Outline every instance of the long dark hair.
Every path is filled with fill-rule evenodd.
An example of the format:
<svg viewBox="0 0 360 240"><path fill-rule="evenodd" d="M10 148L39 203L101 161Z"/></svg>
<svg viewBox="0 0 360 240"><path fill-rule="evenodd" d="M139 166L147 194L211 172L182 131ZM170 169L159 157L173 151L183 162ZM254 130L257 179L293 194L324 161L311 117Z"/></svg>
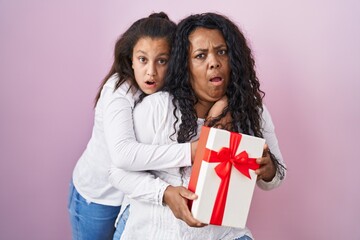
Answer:
<svg viewBox="0 0 360 240"><path fill-rule="evenodd" d="M99 100L102 88L110 77L117 72L119 79L117 82L114 90L120 87L121 84L128 80L130 81L130 88L134 88L138 89L138 85L135 79L131 60L134 46L141 37L160 38L166 38L168 44L171 49L176 29L176 24L169 19L166 13L161 12L159 13L154 13L145 18L140 19L135 22L120 36L115 45L114 52L114 61L109 72L102 81L95 99L95 107L98 100Z"/></svg>
<svg viewBox="0 0 360 240"><path fill-rule="evenodd" d="M226 93L228 100L228 106L223 112L222 116L225 116L227 112L230 112L232 117L231 130L257 136L262 138L261 125L262 99L265 94L260 89L260 84L255 71L255 63L251 51L243 34L235 24L226 17L213 13L203 13L189 16L181 21L178 26L169 64L165 90L169 92L173 97L173 102L175 109L174 114L177 120L173 128L179 120L175 113L178 107L181 112L181 123L178 132L178 142L189 142L197 133L197 115L194 107L197 102L197 99L189 81L188 59L189 39L189 35L197 28L217 29L221 32L227 44L231 74L229 84Z"/></svg>
<svg viewBox="0 0 360 240"><path fill-rule="evenodd" d="M263 109L263 105L262 100L265 94L260 88L260 83L256 75L255 66L255 62L246 39L240 29L230 20L226 17L215 13L203 13L189 16L181 21L178 25L169 63L167 76L165 80L165 89L173 96L174 114L176 121L173 126L176 134L176 125L179 120L176 114L178 107L181 113L181 123L179 127L177 141L180 143L189 142L197 133L197 115L194 107L198 100L193 91L190 83L188 62L189 36L195 29L200 27L210 29L216 29L221 32L227 45L231 72L229 84L227 88L226 95L228 99L228 106L219 117L210 123L210 126L230 112L232 119L230 130L259 137L263 137L261 126L261 117ZM281 179L284 177L286 167L269 151L271 159L274 163Z"/></svg>

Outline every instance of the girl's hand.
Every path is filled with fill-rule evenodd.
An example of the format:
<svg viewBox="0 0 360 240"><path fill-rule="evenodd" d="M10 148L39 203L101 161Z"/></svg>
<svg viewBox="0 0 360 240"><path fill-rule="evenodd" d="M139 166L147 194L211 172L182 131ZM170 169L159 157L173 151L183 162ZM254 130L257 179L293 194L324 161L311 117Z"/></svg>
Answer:
<svg viewBox="0 0 360 240"><path fill-rule="evenodd" d="M215 117L219 116L228 105L228 100L226 95L223 96L223 97L216 102L214 104L211 108L208 113L208 117L214 118Z"/></svg>
<svg viewBox="0 0 360 240"><path fill-rule="evenodd" d="M186 223L191 227L203 227L207 225L205 224L204 224L199 221L193 217L188 207L188 200L195 200L197 197L197 195L184 187L180 186L177 186L177 187L169 185L166 189L164 193L164 198L163 200L166 205L170 208L176 218L183 220Z"/></svg>
<svg viewBox="0 0 360 240"><path fill-rule="evenodd" d="M222 114L225 108L227 108L228 104L228 100L226 95L221 98L221 99L214 103L214 104L210 110L209 111L205 122L205 126L209 126L209 125L212 121L213 120L218 117ZM210 125L214 125L210 127L215 127L223 129L228 129L228 126L232 126L231 125L232 120L231 115L229 111L227 114L214 124L212 124Z"/></svg>

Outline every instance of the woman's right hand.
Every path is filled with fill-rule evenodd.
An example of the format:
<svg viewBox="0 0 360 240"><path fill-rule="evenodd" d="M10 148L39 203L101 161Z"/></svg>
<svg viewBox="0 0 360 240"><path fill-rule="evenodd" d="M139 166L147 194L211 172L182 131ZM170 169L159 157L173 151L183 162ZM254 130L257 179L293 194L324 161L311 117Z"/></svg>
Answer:
<svg viewBox="0 0 360 240"><path fill-rule="evenodd" d="M204 224L199 221L193 217L188 207L188 200L195 200L198 196L192 192L184 187L180 186L177 186L177 187L169 185L166 189L164 193L163 201L171 210L176 218L180 219L185 222L185 223L191 227L203 227L207 225L205 224Z"/></svg>

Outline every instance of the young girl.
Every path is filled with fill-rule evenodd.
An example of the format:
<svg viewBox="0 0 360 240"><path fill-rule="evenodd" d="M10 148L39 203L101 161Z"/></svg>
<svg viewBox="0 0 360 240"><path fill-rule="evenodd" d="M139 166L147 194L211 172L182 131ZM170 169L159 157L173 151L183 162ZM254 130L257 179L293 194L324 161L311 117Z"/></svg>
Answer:
<svg viewBox="0 0 360 240"><path fill-rule="evenodd" d="M125 168L129 167L136 170L164 168L171 166L191 166L191 147L190 143L158 146L145 145L137 143L134 135L132 113L135 102L145 94L151 94L159 90L163 85L164 76L166 71L176 25L170 20L164 12L152 14L133 23L118 40L115 46L114 61L110 71L103 81L96 97L95 114L94 124L91 138L85 150L75 166L70 187L68 208L71 220L73 239L81 239L104 240L113 238L115 220L119 212L123 197L123 193L113 187L108 180L110 165Z"/></svg>

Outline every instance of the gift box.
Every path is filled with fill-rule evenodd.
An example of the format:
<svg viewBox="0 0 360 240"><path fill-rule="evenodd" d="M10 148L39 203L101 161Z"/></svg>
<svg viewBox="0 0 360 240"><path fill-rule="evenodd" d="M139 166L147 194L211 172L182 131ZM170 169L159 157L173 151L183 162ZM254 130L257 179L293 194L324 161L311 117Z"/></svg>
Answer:
<svg viewBox="0 0 360 240"><path fill-rule="evenodd" d="M214 128L202 127L188 188L190 190L198 195L197 199L189 203L193 216L200 221L207 224L245 228L257 176L254 171L260 166L256 163L256 159L262 156L265 140L261 138Z"/></svg>

